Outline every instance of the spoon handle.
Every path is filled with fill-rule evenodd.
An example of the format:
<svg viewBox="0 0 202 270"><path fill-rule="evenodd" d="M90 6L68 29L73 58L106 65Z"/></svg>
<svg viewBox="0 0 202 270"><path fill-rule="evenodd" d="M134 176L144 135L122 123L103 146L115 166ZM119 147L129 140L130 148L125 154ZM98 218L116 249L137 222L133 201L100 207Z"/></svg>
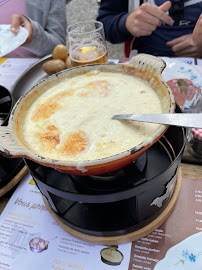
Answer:
<svg viewBox="0 0 202 270"><path fill-rule="evenodd" d="M176 113L172 114L126 114L114 115L111 119L123 120L138 121L143 122L156 123L160 124L178 126L183 127L202 128L202 114L196 113L189 114L187 113Z"/></svg>

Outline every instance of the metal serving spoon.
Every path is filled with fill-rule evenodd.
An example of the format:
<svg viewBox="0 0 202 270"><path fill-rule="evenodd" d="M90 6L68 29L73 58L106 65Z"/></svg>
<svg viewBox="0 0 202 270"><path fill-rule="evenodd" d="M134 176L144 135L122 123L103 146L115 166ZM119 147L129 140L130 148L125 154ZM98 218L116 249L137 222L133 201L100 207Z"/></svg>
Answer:
<svg viewBox="0 0 202 270"><path fill-rule="evenodd" d="M144 122L155 123L167 125L178 126L183 127L202 128L202 114L196 113L190 113L192 114L186 113L174 113L172 114L124 114L114 115L111 119L124 120L137 121Z"/></svg>

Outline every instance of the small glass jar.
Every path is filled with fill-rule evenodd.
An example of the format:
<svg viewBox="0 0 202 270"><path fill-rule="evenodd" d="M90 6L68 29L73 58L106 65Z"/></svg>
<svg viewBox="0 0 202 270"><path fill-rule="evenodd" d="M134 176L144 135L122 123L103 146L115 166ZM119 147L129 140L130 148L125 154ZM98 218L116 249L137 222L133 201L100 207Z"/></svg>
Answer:
<svg viewBox="0 0 202 270"><path fill-rule="evenodd" d="M202 129L193 128L189 130L188 135L187 145L188 149L195 157L202 158Z"/></svg>

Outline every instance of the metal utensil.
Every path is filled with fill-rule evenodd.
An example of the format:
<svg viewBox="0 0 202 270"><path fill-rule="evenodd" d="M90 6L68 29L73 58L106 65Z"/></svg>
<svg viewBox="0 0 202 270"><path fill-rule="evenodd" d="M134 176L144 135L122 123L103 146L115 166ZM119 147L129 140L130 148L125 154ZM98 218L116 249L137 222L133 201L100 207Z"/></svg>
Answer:
<svg viewBox="0 0 202 270"><path fill-rule="evenodd" d="M138 121L143 122L156 123L160 124L178 126L183 127L202 128L202 114L196 113L189 114L187 113L176 113L172 114L126 114L114 115L111 119L122 120Z"/></svg>

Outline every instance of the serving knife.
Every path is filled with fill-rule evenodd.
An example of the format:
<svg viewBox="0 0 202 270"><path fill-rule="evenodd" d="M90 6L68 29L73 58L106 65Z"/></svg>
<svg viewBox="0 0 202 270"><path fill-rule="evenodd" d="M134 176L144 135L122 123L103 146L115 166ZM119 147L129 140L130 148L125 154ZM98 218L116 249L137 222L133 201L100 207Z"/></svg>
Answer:
<svg viewBox="0 0 202 270"><path fill-rule="evenodd" d="M202 114L198 113L190 113L192 114L186 113L173 113L169 114L124 114L114 115L111 119L121 120L138 121L142 122L155 123L176 126L194 128L202 128Z"/></svg>

